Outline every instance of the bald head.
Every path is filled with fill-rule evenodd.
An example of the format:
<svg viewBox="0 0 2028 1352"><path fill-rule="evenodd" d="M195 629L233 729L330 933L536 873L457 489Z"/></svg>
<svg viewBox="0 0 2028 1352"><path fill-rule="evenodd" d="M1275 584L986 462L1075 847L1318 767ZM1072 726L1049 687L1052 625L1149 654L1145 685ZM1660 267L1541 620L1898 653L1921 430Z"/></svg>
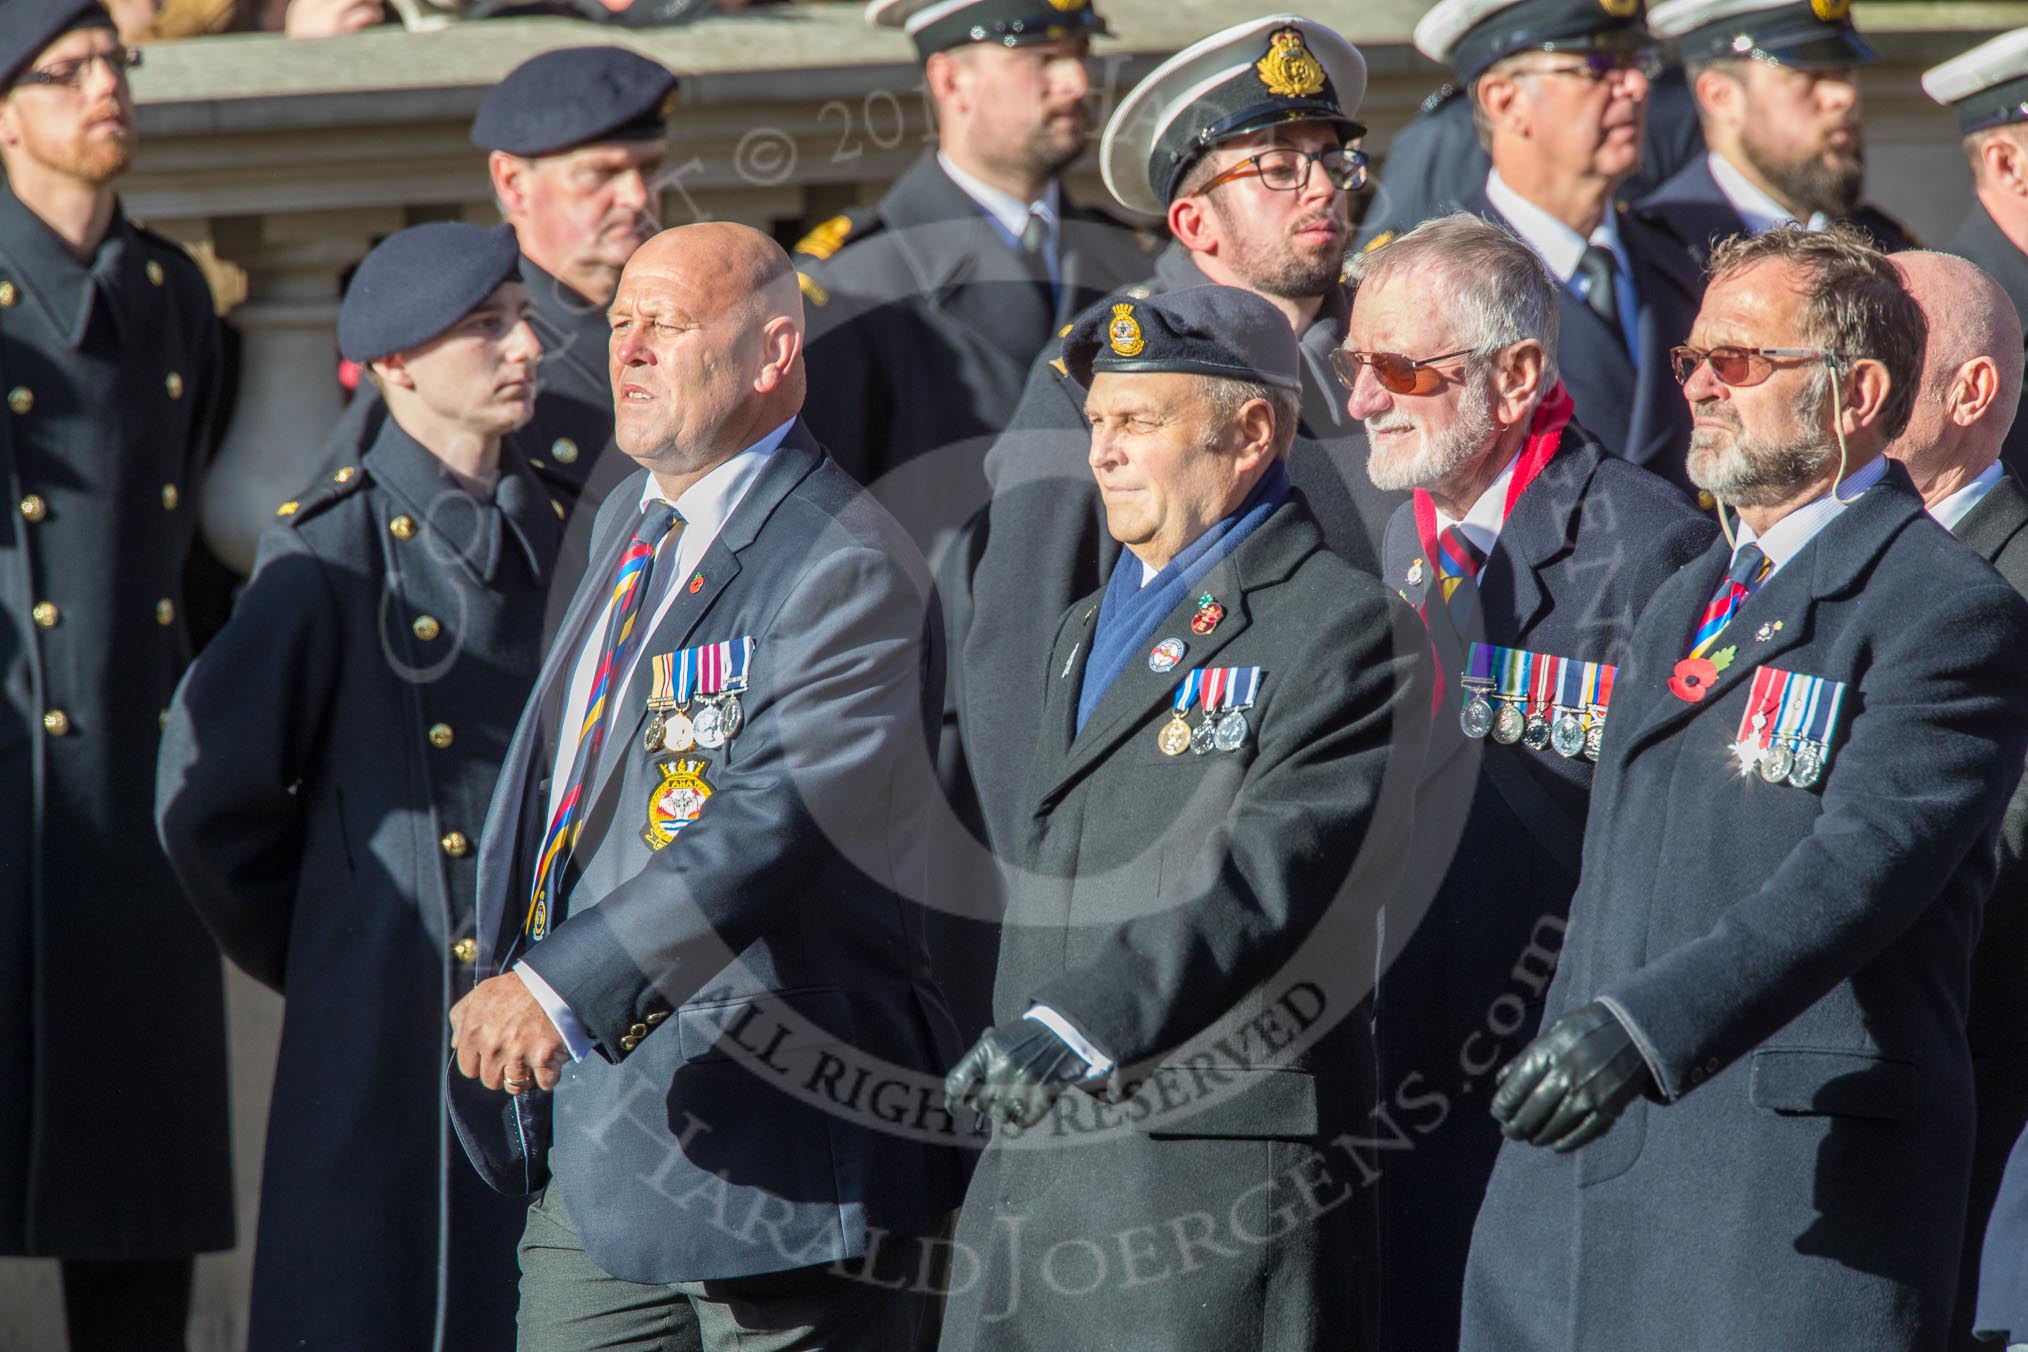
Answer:
<svg viewBox="0 0 2028 1352"><path fill-rule="evenodd" d="M801 357L804 317L799 285L789 257L771 238L753 228L726 222L707 222L670 229L651 238L628 260L609 313L612 327L609 362L615 400L617 445L653 472L673 499L683 488L799 413L806 389Z"/></svg>
<svg viewBox="0 0 2028 1352"><path fill-rule="evenodd" d="M1903 434L1887 450L1905 463L1918 488L1931 505L1994 463L2015 417L2023 385L2023 328L2011 299L1997 281L1975 265L1955 256L1931 252L1906 252L1892 259L1925 317L1929 331L1915 409Z"/></svg>

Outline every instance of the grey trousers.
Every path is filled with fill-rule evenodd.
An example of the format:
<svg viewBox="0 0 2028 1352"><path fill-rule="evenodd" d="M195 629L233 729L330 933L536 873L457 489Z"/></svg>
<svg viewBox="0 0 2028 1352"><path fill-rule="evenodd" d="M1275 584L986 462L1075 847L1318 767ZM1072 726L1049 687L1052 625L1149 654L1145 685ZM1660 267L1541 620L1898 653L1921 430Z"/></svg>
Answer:
<svg viewBox="0 0 2028 1352"><path fill-rule="evenodd" d="M584 1253L554 1177L530 1209L519 1249L521 1275L517 1352L933 1352L937 1341L940 1294L913 1289L920 1257L920 1241L892 1241L882 1246L871 1281L863 1280L863 1264L806 1268L742 1278L668 1284L636 1283L609 1276Z"/></svg>

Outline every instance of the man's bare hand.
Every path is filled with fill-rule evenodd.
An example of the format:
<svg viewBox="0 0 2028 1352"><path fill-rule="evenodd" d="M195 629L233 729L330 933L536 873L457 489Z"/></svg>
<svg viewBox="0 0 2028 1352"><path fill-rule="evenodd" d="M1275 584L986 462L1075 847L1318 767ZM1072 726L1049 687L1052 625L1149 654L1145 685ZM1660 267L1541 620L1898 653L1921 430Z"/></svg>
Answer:
<svg viewBox="0 0 2028 1352"><path fill-rule="evenodd" d="M534 1083L545 1090L555 1089L568 1052L556 1028L519 976L511 972L486 980L454 1004L449 1014L460 1073L482 1082L487 1088L517 1094Z"/></svg>

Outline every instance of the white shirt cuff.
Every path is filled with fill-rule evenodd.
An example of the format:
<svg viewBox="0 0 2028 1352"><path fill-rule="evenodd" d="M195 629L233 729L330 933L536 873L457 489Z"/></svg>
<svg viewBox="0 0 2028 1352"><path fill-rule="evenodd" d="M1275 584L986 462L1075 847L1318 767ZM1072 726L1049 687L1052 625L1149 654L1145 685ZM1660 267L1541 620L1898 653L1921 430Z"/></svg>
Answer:
<svg viewBox="0 0 2028 1352"><path fill-rule="evenodd" d="M1088 1064L1090 1078L1110 1074L1114 1064L1111 1058L1100 1051L1053 1009L1038 1004L1030 1007L1024 1014L1024 1018L1038 1022L1061 1039Z"/></svg>
<svg viewBox="0 0 2028 1352"><path fill-rule="evenodd" d="M521 980L535 998L562 1038L573 1061L581 1061L596 1046L596 1040L589 1035L573 1012L541 976L524 962L516 962L510 970Z"/></svg>

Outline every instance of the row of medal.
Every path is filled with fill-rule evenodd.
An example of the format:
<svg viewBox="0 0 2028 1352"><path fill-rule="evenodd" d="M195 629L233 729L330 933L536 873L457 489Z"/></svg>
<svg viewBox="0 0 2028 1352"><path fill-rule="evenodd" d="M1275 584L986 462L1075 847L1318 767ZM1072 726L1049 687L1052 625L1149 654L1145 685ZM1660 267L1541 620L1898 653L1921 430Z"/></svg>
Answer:
<svg viewBox="0 0 2028 1352"><path fill-rule="evenodd" d="M643 750L681 753L696 747L719 749L729 743L745 724L739 694L747 689L749 662L756 641L750 637L650 656L653 684L647 707L652 713L643 738Z"/></svg>
<svg viewBox="0 0 2028 1352"><path fill-rule="evenodd" d="M1766 783L1808 788L1818 783L1826 769L1846 690L1845 683L1764 666L1755 673L1733 749L1742 776L1757 772Z"/></svg>
<svg viewBox="0 0 2028 1352"><path fill-rule="evenodd" d="M1535 751L1551 750L1567 759L1579 756L1598 761L1616 670L1614 664L1582 661L1473 642L1461 684L1469 694L1460 711L1461 729L1468 738L1488 738L1504 746L1519 742Z"/></svg>
<svg viewBox="0 0 2028 1352"><path fill-rule="evenodd" d="M1259 666L1202 668L1191 671L1174 694L1171 720L1158 731L1157 745L1164 756L1181 756L1186 750L1198 754L1235 751L1244 745L1251 730L1244 711L1253 707L1259 691L1262 670ZM1193 731L1187 718L1194 707L1201 707L1203 719Z"/></svg>

